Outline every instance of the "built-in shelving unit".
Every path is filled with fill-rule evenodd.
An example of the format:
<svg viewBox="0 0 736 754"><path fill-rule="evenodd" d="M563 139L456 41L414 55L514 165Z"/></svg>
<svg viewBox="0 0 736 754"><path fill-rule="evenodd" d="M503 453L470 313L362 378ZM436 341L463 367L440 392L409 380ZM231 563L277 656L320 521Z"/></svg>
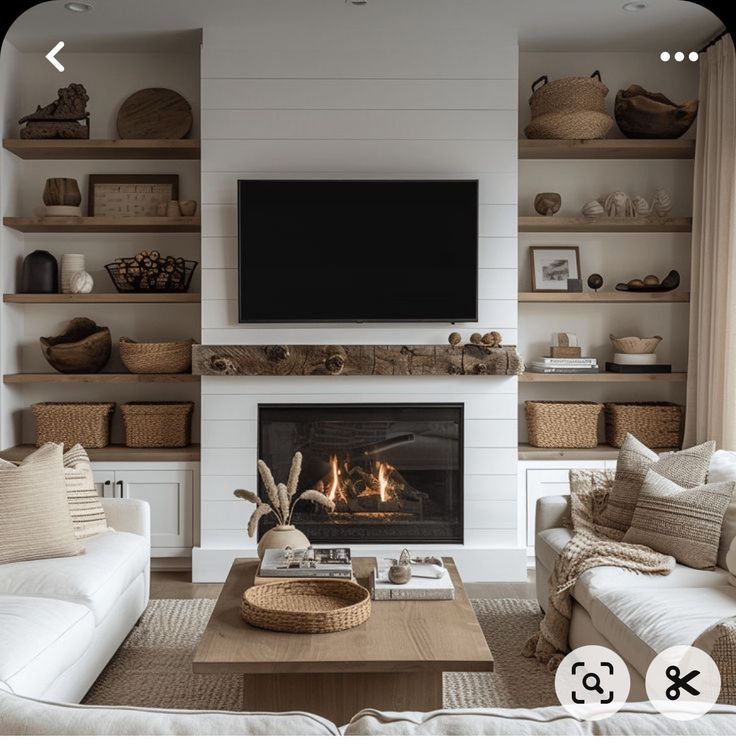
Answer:
<svg viewBox="0 0 736 754"><path fill-rule="evenodd" d="M519 140L519 159L691 159L695 157L695 139L621 139L587 140Z"/></svg>
<svg viewBox="0 0 736 754"><path fill-rule="evenodd" d="M200 458L200 445L192 445L181 448L131 448L121 445L110 445L100 449L88 448L87 452L92 462L198 462ZM0 458L13 462L20 462L37 448L33 445L23 444L0 451Z"/></svg>
<svg viewBox="0 0 736 754"><path fill-rule="evenodd" d="M561 383L579 382L604 383L660 382L667 382L672 383L685 382L687 378L687 372L653 373L629 373L601 372L590 374L554 374L526 372L519 376L519 382L536 383L550 383L554 382Z"/></svg>
<svg viewBox="0 0 736 754"><path fill-rule="evenodd" d="M689 292L681 291L673 291L664 293L648 292L601 291L599 292L519 292L519 303L560 303L593 304L620 304L643 303L687 303L691 300Z"/></svg>
<svg viewBox="0 0 736 754"><path fill-rule="evenodd" d="M136 140L109 140L105 139L71 140L49 139L34 140L9 138L3 140L3 148L25 160L200 160L201 149L199 140L188 139L176 140L160 140L156 139Z"/></svg>
<svg viewBox="0 0 736 754"><path fill-rule="evenodd" d="M101 293L79 294L13 294L7 293L2 296L5 303L29 304L182 304L198 304L201 300L201 294L197 293Z"/></svg>
<svg viewBox="0 0 736 754"><path fill-rule="evenodd" d="M567 217L526 216L519 218L518 232L563 233L690 233L692 229L692 218L672 218L668 217L660 218L622 218L608 217L592 220L581 216Z"/></svg>
<svg viewBox="0 0 736 754"><path fill-rule="evenodd" d="M3 382L7 384L56 383L78 384L83 383L175 383L196 382L200 381L200 376L191 374L149 374L115 373L73 374L49 373L22 373L20 374L7 374L3 376Z"/></svg>
<svg viewBox="0 0 736 754"><path fill-rule="evenodd" d="M201 229L201 218L197 217L168 218L162 217L127 217L123 218L103 217L5 217L2 222L5 226L23 233L193 233L199 233Z"/></svg>

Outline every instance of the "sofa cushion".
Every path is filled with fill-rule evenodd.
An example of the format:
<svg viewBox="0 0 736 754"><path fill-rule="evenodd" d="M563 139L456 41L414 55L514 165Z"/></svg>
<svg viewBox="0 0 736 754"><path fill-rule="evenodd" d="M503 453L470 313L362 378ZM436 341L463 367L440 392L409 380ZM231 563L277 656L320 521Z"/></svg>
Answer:
<svg viewBox="0 0 736 754"><path fill-rule="evenodd" d="M95 628L94 617L87 608L79 604L46 598L18 596L0 596L0 681L15 693L28 695L39 696L66 670L74 664L89 647Z"/></svg>
<svg viewBox="0 0 736 754"><path fill-rule="evenodd" d="M644 676L650 663L659 652L674 645L690 645L708 628L722 620L736 615L736 590L728 584L719 586L669 589L635 588L620 589L598 592L587 608L594 626L611 644L618 653Z"/></svg>
<svg viewBox="0 0 736 754"><path fill-rule="evenodd" d="M164 735L172 736L201 735L264 736L268 735L313 736L340 736L339 731L333 723L316 715L304 712L267 713L263 712L220 712L189 710L167 710L126 707L101 707L43 702L16 696L0 691L0 735L34 735L71 736L98 735L105 736Z"/></svg>
<svg viewBox="0 0 736 754"><path fill-rule="evenodd" d="M645 545L661 553L671 555L679 562L694 568L712 568L716 565L721 531L724 515L732 499L736 482L730 481L718 482L687 489L649 469L642 485L630 527L623 538L623 542Z"/></svg>
<svg viewBox="0 0 736 754"><path fill-rule="evenodd" d="M101 623L117 600L130 585L147 567L150 555L148 541L143 537L132 533L112 531L85 539L85 554L74 558L61 558L0 565L0 594L10 594L48 597L77 603L91 609L97 624Z"/></svg>
<svg viewBox="0 0 736 754"><path fill-rule="evenodd" d="M736 452L723 450L718 450L713 455L709 469L707 481L711 483L729 481L736 481ZM730 547L736 536L736 500L732 500L724 517L719 544L717 563L722 568L727 569L726 557Z"/></svg>

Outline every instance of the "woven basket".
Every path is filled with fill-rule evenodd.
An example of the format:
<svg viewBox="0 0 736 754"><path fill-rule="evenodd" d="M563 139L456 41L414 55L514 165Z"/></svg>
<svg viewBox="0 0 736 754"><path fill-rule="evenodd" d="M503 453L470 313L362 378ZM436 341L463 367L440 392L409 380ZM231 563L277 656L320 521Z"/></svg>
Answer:
<svg viewBox="0 0 736 754"><path fill-rule="evenodd" d="M529 440L530 445L537 447L572 448L595 448L598 443L598 417L602 410L603 404L590 402L525 401Z"/></svg>
<svg viewBox="0 0 736 754"><path fill-rule="evenodd" d="M132 402L121 405L125 435L125 443L127 447L148 448L170 448L185 447L190 444L191 432L191 421L194 404L190 402Z"/></svg>
<svg viewBox="0 0 736 754"><path fill-rule="evenodd" d="M156 343L139 343L122 336L119 341L119 349L122 362L131 373L142 374L169 374L189 372L191 368L193 339L188 340Z"/></svg>
<svg viewBox="0 0 736 754"><path fill-rule="evenodd" d="M633 402L629 403L605 403L605 422L606 442L613 447L621 448L627 433L631 433L641 442L651 448L671 448L680 446L683 414L683 407L677 404L665 402Z"/></svg>
<svg viewBox="0 0 736 754"><path fill-rule="evenodd" d="M250 587L243 595L241 606L241 617L249 624L268 630L292 633L328 633L346 630L362 624L369 618L371 611L371 602L368 590L354 582L334 579L299 579L288 581L281 581Z"/></svg>
<svg viewBox="0 0 736 754"><path fill-rule="evenodd" d="M78 443L86 448L102 448L109 445L111 420L116 404L112 402L100 403L62 403L47 402L34 404L32 409L36 424L36 445L39 447L48 442L63 443L67 449Z"/></svg>
<svg viewBox="0 0 736 754"><path fill-rule="evenodd" d="M601 80L599 71L595 71L590 77L569 77L551 81L544 75L532 83L532 95L529 100L532 119L524 132L527 137L533 139L598 139L605 138L613 126L615 120L606 112L605 99L609 91Z"/></svg>

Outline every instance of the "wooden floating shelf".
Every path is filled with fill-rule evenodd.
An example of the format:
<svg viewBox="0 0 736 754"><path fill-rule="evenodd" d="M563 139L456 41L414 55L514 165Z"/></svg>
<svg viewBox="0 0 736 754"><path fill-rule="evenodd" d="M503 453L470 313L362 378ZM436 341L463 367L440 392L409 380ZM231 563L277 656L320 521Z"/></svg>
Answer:
<svg viewBox="0 0 736 754"><path fill-rule="evenodd" d="M182 448L130 448L120 445L111 445L98 449L88 448L87 452L92 462L198 462L200 458L200 445L192 445ZM0 451L0 458L13 462L20 462L36 449L34 445L25 444L16 446Z"/></svg>
<svg viewBox="0 0 736 754"><path fill-rule="evenodd" d="M5 226L23 233L186 233L199 233L201 229L201 217L170 218L148 217L117 218L113 217L6 217L2 220Z"/></svg>
<svg viewBox="0 0 736 754"><path fill-rule="evenodd" d="M658 382L681 383L686 382L687 372L655 373L627 373L601 372L590 374L554 374L526 372L519 376L519 382L536 383L559 383L582 382L613 383Z"/></svg>
<svg viewBox="0 0 736 754"><path fill-rule="evenodd" d="M7 384L52 383L63 383L67 384L78 383L183 383L200 382L200 376L186 373L180 374L147 374L113 373L75 374L47 373L21 373L3 375L3 382Z"/></svg>
<svg viewBox="0 0 736 754"><path fill-rule="evenodd" d="M588 304L603 303L609 304L654 303L688 303L690 299L690 293L685 291L676 291L664 293L646 292L598 291L600 292L520 292L517 299L521 303L584 303Z"/></svg>
<svg viewBox="0 0 736 754"><path fill-rule="evenodd" d="M546 460L555 461L562 460L566 461L603 460L614 460L618 458L619 449L607 444L601 444L594 448L587 449L575 448L538 448L525 443L519 443L518 450L518 458L522 461L535 461ZM656 451L661 453L680 448L663 448Z"/></svg>
<svg viewBox="0 0 736 754"><path fill-rule="evenodd" d="M695 159L695 139L611 139L589 140L537 140L523 139L519 141L518 159Z"/></svg>
<svg viewBox="0 0 736 754"><path fill-rule="evenodd" d="M85 294L13 294L7 293L2 296L5 303L39 304L156 304L164 303L192 304L201 302L201 293L97 293Z"/></svg>
<svg viewBox="0 0 736 754"><path fill-rule="evenodd" d="M581 216L565 217L526 216L519 218L518 231L526 232L611 233L692 233L692 218L614 218L608 217L592 220Z"/></svg>
<svg viewBox="0 0 736 754"><path fill-rule="evenodd" d="M43 139L39 140L19 139L3 139L3 147L20 158L27 160L83 160L87 159L114 160L200 160L201 150L199 140L106 140L102 139L74 140Z"/></svg>

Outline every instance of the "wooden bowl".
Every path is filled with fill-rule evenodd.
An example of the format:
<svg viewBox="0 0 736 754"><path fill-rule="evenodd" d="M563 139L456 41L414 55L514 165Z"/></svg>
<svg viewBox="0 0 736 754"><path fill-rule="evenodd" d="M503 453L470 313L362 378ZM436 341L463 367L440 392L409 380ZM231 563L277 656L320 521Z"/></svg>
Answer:
<svg viewBox="0 0 736 754"><path fill-rule="evenodd" d="M609 337L612 343L615 352L629 354L646 354L653 353L661 340L662 336L654 336L643 338L632 336L623 337L619 338L612 334Z"/></svg>
<svg viewBox="0 0 736 754"><path fill-rule="evenodd" d="M97 373L107 364L111 354L111 335L108 327L98 327L94 321L86 318L73 318L64 332L57 336L39 338L44 357L53 368L62 373Z"/></svg>

